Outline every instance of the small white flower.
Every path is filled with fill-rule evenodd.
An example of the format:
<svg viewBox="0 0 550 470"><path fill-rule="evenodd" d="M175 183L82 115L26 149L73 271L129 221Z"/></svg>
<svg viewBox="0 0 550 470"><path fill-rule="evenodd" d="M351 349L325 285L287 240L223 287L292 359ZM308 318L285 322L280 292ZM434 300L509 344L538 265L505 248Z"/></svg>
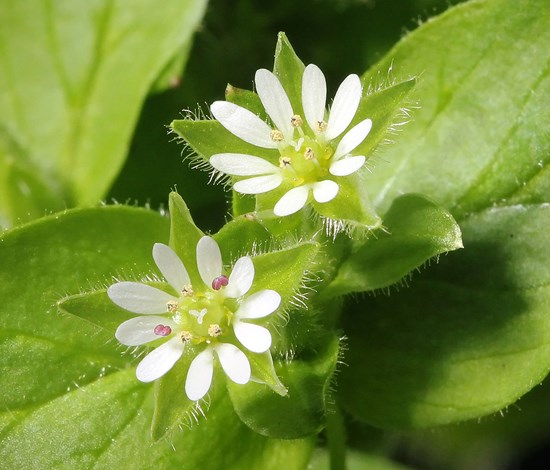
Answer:
<svg viewBox="0 0 550 470"><path fill-rule="evenodd" d="M107 294L114 303L131 312L143 315L123 322L114 335L124 345L137 346L165 337L166 341L147 355L137 366L136 375L140 381L149 382L158 379L170 370L183 353L186 347L193 347L199 352L190 365L185 385L186 395L192 400L199 400L208 392L212 380L215 354L227 376L236 383L245 384L251 379L251 367L247 357L239 347L243 347L254 353L262 353L269 350L272 338L268 329L247 321L265 317L277 310L281 301L280 295L272 290L262 290L246 297L254 281L254 266L251 258L247 256L237 260L229 277L223 275L222 257L218 245L212 238L205 236L198 241L196 252L197 266L202 282L192 286L190 277L183 263L173 250L166 245L158 243L153 246L153 259L166 280L178 295L173 295L151 286L135 282L119 282L109 287ZM233 344L235 336L239 342L238 346ZM236 299L228 303L225 299Z"/></svg>
<svg viewBox="0 0 550 470"><path fill-rule="evenodd" d="M331 142L340 137L353 120L361 100L362 86L359 77L354 74L348 76L342 83L337 91L327 120L325 120L326 82L323 73L316 65L310 64L305 68L302 80L302 101L307 127L300 116L295 114L289 99L278 78L270 71L263 69L257 70L255 78L256 90L265 109L275 127L273 129L255 114L242 107L226 101L216 101L211 106L212 115L229 131L244 141L262 148L280 150L279 165L256 156L237 153L222 153L211 156L210 163L216 170L229 175L248 178L240 180L234 184L235 191L245 194L259 194L271 191L285 183L291 187L274 206L274 213L279 216L289 215L302 209L308 200L310 192L317 203L326 203L335 198L339 190L337 179L355 173L365 164L365 155L352 155L353 151L364 141L372 128L371 119L364 119L346 132L336 145Z"/></svg>

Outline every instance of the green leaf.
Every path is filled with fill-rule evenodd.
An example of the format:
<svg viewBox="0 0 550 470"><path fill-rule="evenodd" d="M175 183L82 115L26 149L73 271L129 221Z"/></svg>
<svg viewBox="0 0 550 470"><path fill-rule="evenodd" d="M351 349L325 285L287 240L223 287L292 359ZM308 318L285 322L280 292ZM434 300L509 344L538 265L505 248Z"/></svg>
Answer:
<svg viewBox="0 0 550 470"><path fill-rule="evenodd" d="M48 187L55 201L43 200L43 192L35 191L29 196L37 211L54 209L66 205L95 203L104 196L123 163L140 108L151 86L162 70L181 48L188 43L205 10L206 0L166 1L160 9L154 0L79 3L67 1L43 2L36 0L16 3L2 0L0 4L0 50L0 67L3 72L0 77L0 106L2 113L0 124L3 133L24 152L24 160L33 170L35 180ZM13 203L7 212L12 223L17 216L26 216L25 206L12 199ZM10 154L0 150L0 170L10 163Z"/></svg>
<svg viewBox="0 0 550 470"><path fill-rule="evenodd" d="M346 470L412 470L412 468L399 464L381 456L369 454L353 450L349 450L347 454ZM326 451L318 448L314 453L308 469L313 470L327 470L331 469L330 464L329 453Z"/></svg>
<svg viewBox="0 0 550 470"><path fill-rule="evenodd" d="M462 216L495 205L505 205L518 202L546 202L547 198L550 134L542 123L550 121L550 81L549 76L550 44L550 4L545 0L535 0L524 4L519 11L515 0L486 0L466 3L451 9L433 21L428 22L406 37L375 67L364 76L366 83L391 69L394 76L421 76L414 95L420 107L413 111L411 120L394 144L388 147L383 155L384 163L376 166L369 190L375 205L384 213L397 195L411 192L425 194L450 210L459 221ZM499 40L495 42L495 31L498 31Z"/></svg>
<svg viewBox="0 0 550 470"><path fill-rule="evenodd" d="M324 294L333 296L354 292L370 291L387 287L400 281L414 270L419 268L432 258L447 252L462 248L461 233L457 223L447 211L419 195L404 195L395 200L384 218L384 228L368 239L353 252L340 268L336 277Z"/></svg>
<svg viewBox="0 0 550 470"><path fill-rule="evenodd" d="M345 359L349 367L342 370L340 388L342 405L355 415L377 426L390 427L425 427L465 420L495 412L513 402L542 380L549 371L550 337L547 308L550 297L550 253L547 247L547 235L550 225L550 205L535 205L492 208L470 216L462 224L465 249L450 254L437 265L416 278L412 287L390 297L369 298L357 308L362 311L346 317L346 332L349 337L349 349Z"/></svg>
<svg viewBox="0 0 550 470"><path fill-rule="evenodd" d="M292 439L317 434L324 427L327 398L331 379L337 363L339 351L339 339L326 333L318 336L315 346L289 362L280 362L275 364L276 371L282 382L288 389L288 394L284 396L277 395L266 385L250 382L243 387L228 382L228 388L236 412L246 425L258 433L270 437Z"/></svg>

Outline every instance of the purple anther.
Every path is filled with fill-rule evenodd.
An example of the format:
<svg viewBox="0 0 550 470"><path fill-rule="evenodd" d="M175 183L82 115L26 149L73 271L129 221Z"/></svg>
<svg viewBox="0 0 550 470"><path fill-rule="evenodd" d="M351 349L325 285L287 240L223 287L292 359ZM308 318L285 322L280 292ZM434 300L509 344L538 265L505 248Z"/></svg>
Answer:
<svg viewBox="0 0 550 470"><path fill-rule="evenodd" d="M154 329L154 334L160 336L168 336L172 331L170 327L170 326L159 324Z"/></svg>
<svg viewBox="0 0 550 470"><path fill-rule="evenodd" d="M227 286L229 281L227 277L223 275L220 276L215 278L212 282L212 287L215 291L219 290L223 287Z"/></svg>

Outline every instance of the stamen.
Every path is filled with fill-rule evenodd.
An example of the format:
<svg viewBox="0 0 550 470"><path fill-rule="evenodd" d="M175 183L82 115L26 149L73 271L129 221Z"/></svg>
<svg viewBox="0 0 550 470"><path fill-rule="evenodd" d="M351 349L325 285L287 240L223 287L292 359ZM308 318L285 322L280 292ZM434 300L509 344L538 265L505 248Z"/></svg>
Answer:
<svg viewBox="0 0 550 470"><path fill-rule="evenodd" d="M217 337L221 335L222 334L222 330L220 326L217 324L211 324L208 329L208 332L209 336L213 337Z"/></svg>
<svg viewBox="0 0 550 470"><path fill-rule="evenodd" d="M292 126L296 127L297 128L302 126L303 122L303 121L300 115L297 114L292 116L291 121Z"/></svg>
<svg viewBox="0 0 550 470"><path fill-rule="evenodd" d="M270 134L271 139L275 142L280 142L284 140L284 136L282 132L278 130L272 130Z"/></svg>
<svg viewBox="0 0 550 470"><path fill-rule="evenodd" d="M191 284L187 284L189 285L184 285L181 291L181 294L186 297L188 297L193 296L194 292Z"/></svg>
<svg viewBox="0 0 550 470"><path fill-rule="evenodd" d="M171 313L173 313L177 312L179 306L177 301L171 300L167 302L167 311Z"/></svg>
<svg viewBox="0 0 550 470"><path fill-rule="evenodd" d="M172 331L170 327L170 326L159 324L154 329L154 334L159 336L163 336L164 337L170 335Z"/></svg>
<svg viewBox="0 0 550 470"><path fill-rule="evenodd" d="M281 156L279 159L279 164L280 168L285 168L290 165L291 165L291 158L287 156Z"/></svg>
<svg viewBox="0 0 550 470"><path fill-rule="evenodd" d="M311 147L307 147L304 153L304 158L307 160L314 160L316 157L315 153Z"/></svg>
<svg viewBox="0 0 550 470"><path fill-rule="evenodd" d="M324 132L325 131L327 127L327 123L324 121L318 121L317 124L317 131L322 132Z"/></svg>
<svg viewBox="0 0 550 470"><path fill-rule="evenodd" d="M191 340L192 338L192 334L188 331L181 331L179 334L180 339L182 342L186 342Z"/></svg>
<svg viewBox="0 0 550 470"><path fill-rule="evenodd" d="M212 282L212 289L216 290L217 291L224 287L228 285L228 279L226 276L222 275L223 276L216 277Z"/></svg>

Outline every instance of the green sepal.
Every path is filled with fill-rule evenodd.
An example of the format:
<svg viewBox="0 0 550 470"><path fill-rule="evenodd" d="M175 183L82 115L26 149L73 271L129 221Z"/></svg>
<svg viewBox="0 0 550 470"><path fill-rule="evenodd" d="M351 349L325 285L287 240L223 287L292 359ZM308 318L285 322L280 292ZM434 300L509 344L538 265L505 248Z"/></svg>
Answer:
<svg viewBox="0 0 550 470"><path fill-rule="evenodd" d="M339 339L329 333L322 333L317 336L314 347L305 351L291 361L276 362L275 369L281 380L288 389L287 396L275 395L267 385L250 382L242 387L228 382L228 388L236 413L245 424L258 433L273 438L294 439L316 434L324 427L327 402L331 379L335 369L339 355Z"/></svg>
<svg viewBox="0 0 550 470"><path fill-rule="evenodd" d="M170 230L170 246L181 259L191 279L192 283L202 283L198 270L196 260L196 251L197 243L204 234L201 230L196 227L189 210L185 202L178 193L172 192L169 196Z"/></svg>
<svg viewBox="0 0 550 470"><path fill-rule="evenodd" d="M154 382L154 408L153 419L151 423L151 435L154 440L158 440L178 429L193 419L193 414L199 412L199 408L195 402L189 399L186 395L184 386L189 368L192 361L198 353L195 347L191 346L185 348L183 354L169 371L159 379ZM219 363L214 369L214 375L212 381L212 387L209 393L213 393L214 387L221 387L220 378L224 379L219 372Z"/></svg>
<svg viewBox="0 0 550 470"><path fill-rule="evenodd" d="M275 54L274 67L273 72L278 77L290 100L294 113L303 117L304 115L302 104L302 77L305 67L303 63L296 54L284 32L278 33L278 40L276 45Z"/></svg>
<svg viewBox="0 0 550 470"><path fill-rule="evenodd" d="M184 119L182 120L176 120L171 123L172 130L186 141L190 148L199 156L202 161L207 162L212 155L220 153L241 153L261 157L278 165L279 154L277 150L261 148L248 143L242 140L227 130L217 120L200 120Z"/></svg>
<svg viewBox="0 0 550 470"><path fill-rule="evenodd" d="M372 127L366 139L353 151L353 155L362 155L369 157L374 151L392 131L394 125L401 125L409 119L408 115L404 114L408 99L417 82L416 78L413 78L382 88L377 89L371 92L368 88L368 84L364 84L368 91L364 91L358 109L350 127L358 123L367 118L370 118L372 122ZM373 171L376 176L376 168Z"/></svg>
<svg viewBox="0 0 550 470"><path fill-rule="evenodd" d="M268 386L274 392L281 396L287 396L288 390L283 384L277 375L274 365L271 353L267 350L265 353L259 354L248 353L245 351L250 362L252 372L253 382L262 383Z"/></svg>
<svg viewBox="0 0 550 470"><path fill-rule="evenodd" d="M356 235L360 236L365 233L379 228L382 224L381 218L379 217L370 201L365 187L368 183L361 174L355 173L348 176L338 178L339 191L337 195L333 200L326 203L319 203L313 200L311 203L314 209L322 216L328 219L335 221L335 227L342 223L342 229L326 227L329 231L336 233L343 230L351 234L357 231ZM326 223L331 224L328 220Z"/></svg>
<svg viewBox="0 0 550 470"><path fill-rule="evenodd" d="M264 107L258 95L252 91L238 88L228 84L225 91L225 97L227 101L235 104L247 109L257 115L263 120L266 120L268 117Z"/></svg>
<svg viewBox="0 0 550 470"><path fill-rule="evenodd" d="M368 239L352 252L341 266L335 279L323 292L324 295L335 296L384 288L400 281L410 273L438 255L463 247L460 228L448 211L420 195L404 195L396 199L384 217L384 228Z"/></svg>
<svg viewBox="0 0 550 470"><path fill-rule="evenodd" d="M253 214L247 214L235 218L223 226L213 237L219 244L223 260L227 261L234 260L241 256L254 254L260 249L266 249L272 238L272 236L263 223Z"/></svg>

